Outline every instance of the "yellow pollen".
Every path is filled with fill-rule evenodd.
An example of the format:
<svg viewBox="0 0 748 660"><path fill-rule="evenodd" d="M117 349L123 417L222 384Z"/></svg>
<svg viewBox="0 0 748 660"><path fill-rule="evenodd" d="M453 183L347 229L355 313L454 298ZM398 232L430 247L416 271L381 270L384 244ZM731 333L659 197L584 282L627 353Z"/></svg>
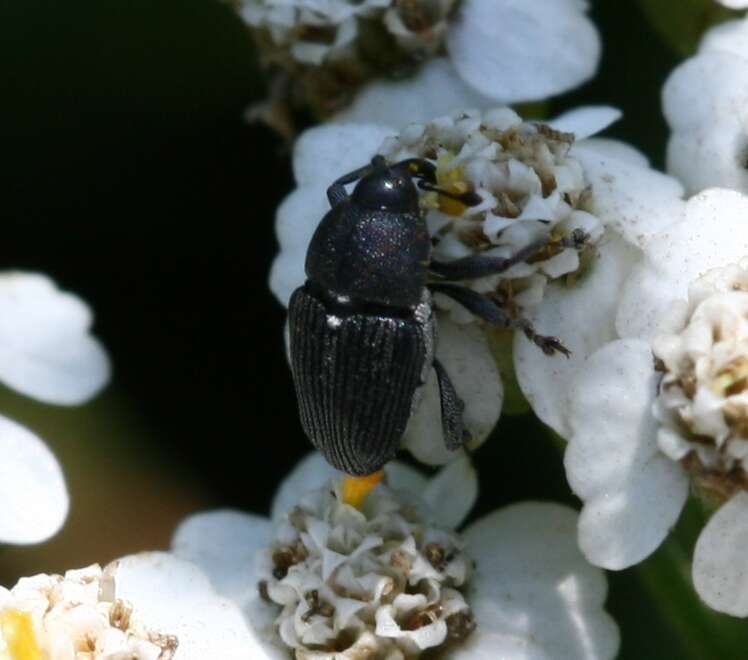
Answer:
<svg viewBox="0 0 748 660"><path fill-rule="evenodd" d="M31 616L28 612L24 612L11 608L0 612L0 634L6 646L6 653L0 652L0 660L43 660L44 656L38 644L34 633Z"/></svg>
<svg viewBox="0 0 748 660"><path fill-rule="evenodd" d="M448 192L458 194L462 194L471 190L470 184L464 179L464 170L461 166L450 168L446 167L453 160L454 156L450 154L444 154L437 159L437 183L439 187ZM442 195L439 195L439 207L442 212L455 216L461 216L467 207L461 202Z"/></svg>
<svg viewBox="0 0 748 660"><path fill-rule="evenodd" d="M378 472L360 477L356 477L348 476L343 479L342 488L342 498L344 503L360 509L366 497L376 486L382 479L384 475L384 470L379 470Z"/></svg>
<svg viewBox="0 0 748 660"><path fill-rule="evenodd" d="M723 396L736 394L745 389L748 384L748 358L742 357L732 361L719 370L716 375L711 384L711 388L714 393Z"/></svg>

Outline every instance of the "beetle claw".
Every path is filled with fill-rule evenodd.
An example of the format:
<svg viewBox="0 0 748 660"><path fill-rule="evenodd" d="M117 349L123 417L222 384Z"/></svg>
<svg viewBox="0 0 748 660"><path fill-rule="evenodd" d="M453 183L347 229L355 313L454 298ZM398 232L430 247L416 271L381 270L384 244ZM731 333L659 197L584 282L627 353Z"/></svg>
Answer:
<svg viewBox="0 0 748 660"><path fill-rule="evenodd" d="M545 354L551 356L560 353L569 358L571 355L571 351L564 346L558 338L550 336L536 335L530 338Z"/></svg>

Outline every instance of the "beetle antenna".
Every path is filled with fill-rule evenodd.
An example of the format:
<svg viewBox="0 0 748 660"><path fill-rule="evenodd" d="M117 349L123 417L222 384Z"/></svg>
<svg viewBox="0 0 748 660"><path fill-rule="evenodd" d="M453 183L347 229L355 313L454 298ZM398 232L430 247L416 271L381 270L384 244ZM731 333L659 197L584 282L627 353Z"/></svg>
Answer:
<svg viewBox="0 0 748 660"><path fill-rule="evenodd" d="M419 188L426 191L436 192L440 195L459 202L467 206L475 206L481 203L482 199L480 195L473 191L467 191L463 193L456 193L449 191L443 189L426 180L421 180L417 183Z"/></svg>

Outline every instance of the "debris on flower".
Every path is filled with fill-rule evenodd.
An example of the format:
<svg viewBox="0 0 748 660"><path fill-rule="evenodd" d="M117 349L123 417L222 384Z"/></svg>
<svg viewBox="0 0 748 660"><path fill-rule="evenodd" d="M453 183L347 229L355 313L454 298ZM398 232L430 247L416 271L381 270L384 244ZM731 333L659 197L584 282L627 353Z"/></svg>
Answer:
<svg viewBox="0 0 748 660"><path fill-rule="evenodd" d="M360 510L342 503L340 488L331 486L306 495L277 528L272 546L261 553L258 566L259 589L262 596L280 609L274 627L283 645L295 651L296 660L357 658L361 657L418 658L426 649L436 649L468 637L475 627L471 611L462 592L472 572L472 565L462 551L463 543L457 535L424 522L416 504L403 503L382 485L368 496Z"/></svg>

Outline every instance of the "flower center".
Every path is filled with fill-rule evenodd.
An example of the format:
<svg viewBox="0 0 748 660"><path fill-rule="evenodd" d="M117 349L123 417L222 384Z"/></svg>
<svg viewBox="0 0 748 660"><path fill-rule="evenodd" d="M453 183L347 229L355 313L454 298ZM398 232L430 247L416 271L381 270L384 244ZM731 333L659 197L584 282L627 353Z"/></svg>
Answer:
<svg viewBox="0 0 748 660"><path fill-rule="evenodd" d="M5 646L4 650L0 644L0 660L43 660L43 655L34 633L31 615L27 612L23 612L13 608L8 608L0 613L0 625L1 641Z"/></svg>
<svg viewBox="0 0 748 660"><path fill-rule="evenodd" d="M589 248L603 233L603 223L585 208L591 208L589 188L581 165L569 152L575 136L541 124L525 122L509 108L500 108L486 112L463 111L422 124L410 125L384 144L380 151L391 162L417 157L435 162L438 183L441 188L454 193L476 192L483 202L470 207L434 192L422 192L421 202L434 244L434 258L446 261L478 253L504 258L511 257L532 243L544 246L519 263L501 273L470 282L471 287L483 294L492 294L507 307L535 304L541 300L547 281L578 273L581 264L579 248L565 246L564 240L578 228L588 237L584 245Z"/></svg>
<svg viewBox="0 0 748 660"><path fill-rule="evenodd" d="M472 567L463 553L460 539L454 534L422 522L414 505L403 504L391 491L381 486L369 494L360 510L343 503L338 487L326 488L306 496L288 515L277 531L275 544L262 554L260 592L267 601L279 609L274 628L282 643L301 659L308 653L347 654L340 657L382 657L417 658L427 649L435 650L463 639L474 629L472 614L462 594Z"/></svg>
<svg viewBox="0 0 748 660"><path fill-rule="evenodd" d="M748 278L748 261L737 266L711 271L691 285L685 319L674 323L673 332L657 337L653 347L658 366L663 373L659 395L654 406L654 414L662 423L657 435L660 449L673 459L680 461L692 473L695 483L706 493L721 501L727 499L739 490L748 490L748 332L748 294L743 285Z"/></svg>

